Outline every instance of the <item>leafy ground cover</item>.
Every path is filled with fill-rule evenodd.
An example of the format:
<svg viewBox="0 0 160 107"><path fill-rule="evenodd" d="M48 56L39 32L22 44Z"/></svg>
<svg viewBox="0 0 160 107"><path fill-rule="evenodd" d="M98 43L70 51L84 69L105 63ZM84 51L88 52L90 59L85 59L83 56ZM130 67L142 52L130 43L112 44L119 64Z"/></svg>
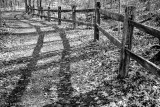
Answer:
<svg viewBox="0 0 160 107"><path fill-rule="evenodd" d="M126 107L156 107L160 106L160 83L159 79L156 75L152 75L151 72L144 69L135 61L131 60L128 77L122 80L117 79L117 76L119 64L120 50L113 45L108 39L101 34L100 36L100 40L96 42L92 41L93 37L89 38L81 38L82 35L93 36L93 31L84 29L86 30L76 30L71 30L66 31L66 35L67 39L72 39L69 37L77 37L74 35L79 35L79 39L74 42L73 43L69 41L71 47L70 53L63 57L64 51L58 52L60 53L50 58L48 58L38 61L38 64L41 65L54 61L51 66L44 69L38 70L33 71L30 78L30 82L27 87L21 99L21 102L17 103L17 105L27 107L49 107L53 106L66 107ZM133 52L146 58L149 59L159 50L150 50L151 46L158 43L158 41L156 38L152 38L148 39L150 36L136 29L134 33L133 46ZM16 74L12 75L8 75L7 77L0 77L0 96L2 107L5 102L5 99L16 86L17 82L20 78L21 74ZM59 98L58 93L58 89L61 78L59 77L61 76L59 72L63 73L62 69L67 70L72 75L69 79L72 87L72 92L68 101L64 101ZM121 40L121 35L116 35L119 33L113 31L112 26L116 26L118 22L108 21L108 23L102 25L110 34L114 35L117 39ZM10 38L16 46L21 46L20 42L15 42L19 39L24 39L23 43L30 41L31 39L27 39L23 36L22 38L14 37L15 39ZM65 41L61 41L60 43L51 44L46 46L45 48L51 47L62 44ZM65 24L58 27L64 29L70 27L70 25ZM33 39L32 44L34 43L38 36L34 36L31 38ZM15 65L10 67L10 69L18 68L20 66ZM80 46L74 44L78 41L81 41ZM53 39L51 35L46 35ZM14 54L10 57L14 59ZM60 37L57 37L57 40L60 40ZM6 44L10 44L7 40ZM74 49L79 46L79 48L74 50ZM50 48L46 51L52 50Z"/></svg>

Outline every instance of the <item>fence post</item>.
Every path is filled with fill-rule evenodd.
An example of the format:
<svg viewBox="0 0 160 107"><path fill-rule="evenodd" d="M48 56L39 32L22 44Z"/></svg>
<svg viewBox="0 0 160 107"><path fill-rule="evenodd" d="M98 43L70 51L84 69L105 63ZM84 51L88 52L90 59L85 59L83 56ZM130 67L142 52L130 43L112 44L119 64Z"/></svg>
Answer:
<svg viewBox="0 0 160 107"><path fill-rule="evenodd" d="M26 7L26 12L27 14L29 9L28 8L28 4Z"/></svg>
<svg viewBox="0 0 160 107"><path fill-rule="evenodd" d="M95 14L94 27L94 41L99 40L99 29L98 29L96 24L100 24L100 14L99 10L101 6L100 7L100 2L97 2L95 5Z"/></svg>
<svg viewBox="0 0 160 107"><path fill-rule="evenodd" d="M27 4L26 9L26 13L30 12L29 11L29 6Z"/></svg>
<svg viewBox="0 0 160 107"><path fill-rule="evenodd" d="M28 15L30 12L30 6L28 4L27 8L28 6L27 10L28 8Z"/></svg>
<svg viewBox="0 0 160 107"><path fill-rule="evenodd" d="M74 4L72 7L72 20L74 21L73 24L73 29L77 28L76 27L76 22L75 24L76 18L76 13L75 9L76 11L76 6Z"/></svg>
<svg viewBox="0 0 160 107"><path fill-rule="evenodd" d="M26 14L28 11L28 5L27 0L25 0L25 8Z"/></svg>
<svg viewBox="0 0 160 107"><path fill-rule="evenodd" d="M39 7L39 16L41 19L41 7Z"/></svg>
<svg viewBox="0 0 160 107"><path fill-rule="evenodd" d="M61 6L58 6L58 25L61 25Z"/></svg>
<svg viewBox="0 0 160 107"><path fill-rule="evenodd" d="M50 16L51 18L50 7L48 7L48 8L48 19L49 23L51 19Z"/></svg>
<svg viewBox="0 0 160 107"><path fill-rule="evenodd" d="M31 10L31 15L33 12L33 8L34 7L30 6Z"/></svg>
<svg viewBox="0 0 160 107"><path fill-rule="evenodd" d="M33 15L35 12L34 8L35 8L33 4Z"/></svg>
<svg viewBox="0 0 160 107"><path fill-rule="evenodd" d="M32 8L30 4L29 6L29 14L31 14L32 10Z"/></svg>
<svg viewBox="0 0 160 107"><path fill-rule="evenodd" d="M119 73L118 78L126 78L124 77L128 76L128 71L130 60L130 56L127 55L125 49L125 48L131 50L132 46L132 42L133 30L134 27L130 24L129 20L134 20L135 7L133 6L128 6L127 8L126 6L125 13L124 22L123 26L124 26L123 32L122 43L121 54L120 58Z"/></svg>
<svg viewBox="0 0 160 107"><path fill-rule="evenodd" d="M42 14L43 16L43 7L40 7L41 14L40 18L41 16L41 20L43 18Z"/></svg>
<svg viewBox="0 0 160 107"><path fill-rule="evenodd" d="M38 5L38 15L40 18L40 7Z"/></svg>

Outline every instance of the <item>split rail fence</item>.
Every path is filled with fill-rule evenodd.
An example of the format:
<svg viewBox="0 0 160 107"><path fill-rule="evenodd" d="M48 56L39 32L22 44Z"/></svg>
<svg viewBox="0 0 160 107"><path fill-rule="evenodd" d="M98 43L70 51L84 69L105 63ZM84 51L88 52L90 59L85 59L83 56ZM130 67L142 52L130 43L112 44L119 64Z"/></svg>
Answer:
<svg viewBox="0 0 160 107"><path fill-rule="evenodd" d="M101 9L100 10L100 5L99 1L96 5L96 10L95 8L96 16L96 20L94 24L95 28L95 37L99 38L99 31L100 31L116 46L121 49L120 63L119 66L119 77L122 78L126 77L128 74L128 70L130 61L130 57L131 58L135 60L142 66L151 72L152 72L157 75L160 76L160 68L156 65L148 60L142 57L137 55L131 51L132 47L132 43L133 33L134 27L135 27L140 30L144 31L144 32L149 34L153 36L158 38L160 41L160 31L159 31L155 29L141 24L134 21L135 6L129 6L125 8L125 15L123 16L122 14L114 13ZM123 22L123 31L122 42L121 42L104 30L100 25L100 15L104 15L113 20Z"/></svg>
<svg viewBox="0 0 160 107"><path fill-rule="evenodd" d="M92 23L85 22L76 20L76 13L87 13L85 12L89 13L92 12L92 13L96 10L94 9L86 9L76 10L76 6L72 6L72 9L62 10L60 5L59 7L58 5L58 9L57 10L51 9L49 6L48 9L43 9L43 7L39 7L38 9L34 8L34 6L27 6L28 8L27 7L27 12L33 15L39 16L41 19L44 18L48 20L49 21L53 20L51 19L58 20L58 25L62 25L61 24L62 21L67 22L73 23L73 28L76 28L76 23L80 25L81 23L81 25L94 26ZM66 19L68 18L64 19L62 17L62 13L69 13L67 12L72 12L72 20ZM51 14L55 14L57 11L58 17L51 17ZM37 13L37 14L34 13L38 12Z"/></svg>
<svg viewBox="0 0 160 107"><path fill-rule="evenodd" d="M133 31L135 27L140 30L144 31L144 32L153 36L159 39L160 41L160 31L155 29L141 24L134 21L135 6L127 6L125 9L125 15L110 12L106 10L101 9L100 2L97 2L95 8L96 9L88 9L80 10L76 10L76 7L73 6L71 10L61 10L61 7L58 7L58 10L51 10L49 6L48 9L39 8L41 9L36 9L33 7L28 7L28 12L30 12L34 15L36 15L42 18L44 17L48 19L48 21L51 21L51 19L55 19L58 20L58 24L61 24L61 21L64 21L73 23L74 28L76 28L76 23L77 23L89 26L93 26L94 28L94 41L99 40L99 33L102 32L111 42L112 43L120 49L121 49L120 54L119 74L118 76L121 78L125 78L128 74L128 70L130 61L130 57L131 58L135 60L142 66L151 72L152 72L157 75L160 76L160 68L156 65L148 60L142 57L137 55L131 51L132 49L132 45ZM123 22L123 33L122 40L121 42L101 27L100 23L101 19L101 15L107 16L109 18L113 20ZM79 12L94 12L95 16L94 19L94 23L90 23L78 21L76 19L76 13L78 13ZM30 58L25 57L27 58L20 58L16 60L7 61L1 62L4 63L5 65L9 65L13 63L22 63L30 61L33 58L29 57ZM63 12L72 12L72 20L65 19L61 19L61 13ZM58 12L58 18L54 17L51 17L51 12ZM38 58L41 59L45 57L48 57L47 53L45 56ZM47 16L43 15L44 12L48 12ZM35 14L35 11L38 11L38 14Z"/></svg>

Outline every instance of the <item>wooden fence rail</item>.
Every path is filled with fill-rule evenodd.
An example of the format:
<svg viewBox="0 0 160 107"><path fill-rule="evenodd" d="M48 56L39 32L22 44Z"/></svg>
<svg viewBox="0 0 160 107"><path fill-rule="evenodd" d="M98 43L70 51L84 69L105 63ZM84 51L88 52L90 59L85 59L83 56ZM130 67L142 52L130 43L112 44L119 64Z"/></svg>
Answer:
<svg viewBox="0 0 160 107"><path fill-rule="evenodd" d="M145 32L146 33L147 33L158 38L160 38L160 31L154 28L144 25L141 24L134 21L129 20L132 25L137 28ZM122 15L117 13L113 13L105 10L100 9L100 13L103 15L107 16L107 17L112 19L113 20L123 22L124 20L124 16Z"/></svg>
<svg viewBox="0 0 160 107"><path fill-rule="evenodd" d="M158 38L160 38L160 31L154 28L144 25L141 24L134 21L129 20L132 25L137 28L145 32L146 33L147 33ZM107 16L107 17L112 19L113 20L123 22L124 20L124 16L122 15L117 13L113 13L105 10L100 9L100 13L103 15Z"/></svg>
<svg viewBox="0 0 160 107"><path fill-rule="evenodd" d="M83 12L81 13L85 12L83 13L90 12L94 12L96 10L94 9L81 9L79 10L75 10L75 12ZM62 9L61 12L72 12L72 9L64 9L66 10ZM39 9L30 7L27 9L32 9L37 11L41 9ZM49 11L54 12L58 12L58 10L56 9L52 9ZM48 9L43 9L43 11L48 11Z"/></svg>
<svg viewBox="0 0 160 107"><path fill-rule="evenodd" d="M100 10L100 14L107 16L107 17L113 19L111 20L119 21L123 22L124 20L124 16L120 14L116 13L114 13L104 10L100 9L99 12Z"/></svg>
<svg viewBox="0 0 160 107"><path fill-rule="evenodd" d="M135 60L140 64L142 64L140 65L147 69L151 72L152 72L156 75L160 76L160 68L158 66L151 62L147 60L142 57L135 54L129 50L127 49L125 49L126 52L131 58Z"/></svg>
<svg viewBox="0 0 160 107"><path fill-rule="evenodd" d="M120 41L114 37L104 30L101 26L97 24L98 25L96 25L101 32L110 40L113 44L119 48L121 48L121 44L122 45Z"/></svg>
<svg viewBox="0 0 160 107"><path fill-rule="evenodd" d="M146 33L158 38L159 40L160 38L160 31L154 28L144 25L141 24L133 21L130 21L130 22L132 25L140 30L144 31Z"/></svg>

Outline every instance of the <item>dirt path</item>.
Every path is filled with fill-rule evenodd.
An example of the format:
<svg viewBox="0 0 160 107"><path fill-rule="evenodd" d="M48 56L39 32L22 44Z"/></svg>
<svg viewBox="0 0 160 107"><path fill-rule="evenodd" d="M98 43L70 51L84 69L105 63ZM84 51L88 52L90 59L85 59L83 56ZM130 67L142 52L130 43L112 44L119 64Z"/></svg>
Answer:
<svg viewBox="0 0 160 107"><path fill-rule="evenodd" d="M3 36L3 47L2 52L0 55L0 59L3 60L7 60L15 58L20 57L30 56L32 52L38 37L37 33L35 32L35 28L33 26L36 24L32 24L34 23L34 20L30 21L31 20L22 20L24 21L20 23L19 21L14 23L16 25L20 25L27 24L29 23L28 27L31 27L29 28L19 29L19 26L16 30L16 26L15 28L10 28L10 30L9 30L11 33L12 34ZM54 24L52 26L48 27L46 27L40 26L41 31L44 32L45 35L44 40L44 46L41 51L42 52L47 52L51 50L53 51L63 49L62 42L62 41L58 33L56 33L56 32L53 27L52 27ZM92 39L92 36L90 34L94 32L92 31L84 31L84 32L81 30L76 30L72 31L67 31L67 37L69 40L71 44L71 47L77 46L81 44L85 39L90 40ZM35 26L39 26L39 24L38 24ZM54 31L53 33L49 31ZM36 20L35 22L37 23ZM17 35L15 34L18 33ZM32 23L30 23L31 21ZM14 26L13 24L12 26ZM35 33L33 33L34 31ZM14 32L14 36L13 34ZM49 32L51 33L48 33Z"/></svg>
<svg viewBox="0 0 160 107"><path fill-rule="evenodd" d="M5 47L0 55L0 59L3 61L17 58L22 57L32 56L32 58L26 66L25 68L18 70L20 77L16 85L9 95L6 100L10 106L15 103L22 102L19 104L28 107L41 107L47 104L55 102L58 99L65 98L62 100L66 104L65 99L67 100L72 94L73 89L71 81L72 73L70 70L71 65L75 62L85 59L90 58L92 53L85 53L81 52L81 49L76 51L72 52L73 48L82 45L82 50L86 46L87 42L93 39L92 35L93 31L90 30L86 31L81 30L67 31L64 33L65 27L62 31L56 27L50 26L44 27L39 22L32 20L24 20L13 23L14 19L7 22L11 33L12 34L3 36L4 41L3 44ZM62 50L62 52L50 58L46 58L38 61L39 54L52 51L56 51L57 50ZM18 35L11 35L14 33L29 33L31 32L37 32L37 34L32 36L32 35L27 36L25 35L20 36ZM10 66L11 71L20 67L22 67L18 65ZM47 34L48 30L55 30L55 33L51 33ZM15 72L14 75L9 76L15 76L17 72ZM45 31L47 33L41 33ZM81 54L77 54L77 52L80 53ZM65 82L68 81L68 83Z"/></svg>
<svg viewBox="0 0 160 107"><path fill-rule="evenodd" d="M35 48L34 49L34 50L32 54L33 59L31 60L29 64L27 64L27 69L23 69L22 72L21 76L16 86L12 91L8 97L6 102L8 103L6 104L10 104L6 106L14 106L15 103L19 102L30 81L31 76L32 72L33 70L34 72L34 69L37 63L40 51L43 45L44 34L41 34L40 27L36 27L35 25L36 30L38 33L39 37Z"/></svg>
<svg viewBox="0 0 160 107"><path fill-rule="evenodd" d="M59 102L61 102L63 104L69 103L67 102L70 101L72 94L73 90L74 90L72 86L71 80L72 74L70 70L71 62L66 60L69 58L69 60L71 56L70 53L71 48L68 40L66 37L66 33L65 33L64 29L59 29L58 27L56 28L60 33L60 37L61 37L64 49L63 49L62 53L60 66L60 70L58 75L60 79L59 78L59 82L57 86L57 91Z"/></svg>

